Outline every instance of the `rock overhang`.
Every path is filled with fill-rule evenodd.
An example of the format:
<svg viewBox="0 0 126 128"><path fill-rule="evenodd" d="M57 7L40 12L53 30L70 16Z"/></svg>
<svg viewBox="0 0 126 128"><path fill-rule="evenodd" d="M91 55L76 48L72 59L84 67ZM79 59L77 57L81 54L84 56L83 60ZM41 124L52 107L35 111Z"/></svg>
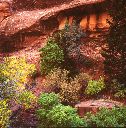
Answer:
<svg viewBox="0 0 126 128"><path fill-rule="evenodd" d="M0 31L1 35L6 37L7 36L11 36L21 31L25 31L35 24L39 22L40 21L44 21L54 16L57 16L60 12L67 11L71 9L76 9L74 8L81 7L87 5L99 3L106 1L104 0L73 0L72 2L68 4L64 4L54 7L40 10L26 11L17 12L6 18L0 23Z"/></svg>

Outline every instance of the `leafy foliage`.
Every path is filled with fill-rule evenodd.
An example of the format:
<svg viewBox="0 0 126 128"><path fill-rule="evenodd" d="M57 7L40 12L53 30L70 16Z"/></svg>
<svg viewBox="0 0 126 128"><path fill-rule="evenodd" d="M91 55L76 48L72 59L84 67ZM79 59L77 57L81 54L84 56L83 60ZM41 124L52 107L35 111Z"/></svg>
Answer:
<svg viewBox="0 0 126 128"><path fill-rule="evenodd" d="M67 22L64 29L60 31L53 34L52 37L59 46L62 50L63 48L64 58L64 63L62 64L62 68L67 70L70 71L71 77L73 74L73 76L78 73L78 71L76 67L76 63L78 60L78 62L83 59L83 58L80 51L81 42L81 38L84 37L85 37L85 33L83 33L83 32L79 26L79 24L78 26L74 20L72 24L73 25L69 25Z"/></svg>
<svg viewBox="0 0 126 128"><path fill-rule="evenodd" d="M51 87L53 88L56 93L60 93L59 92L61 88L60 87L60 85L63 85L61 84L67 81L68 81L69 78L68 77L69 71L68 71L64 69L56 68L52 70L51 71L46 77L46 81L44 82L44 86Z"/></svg>
<svg viewBox="0 0 126 128"><path fill-rule="evenodd" d="M79 117L76 112L76 109L73 108L69 106L65 106L61 104L60 103L58 99L57 100L58 96L59 95L52 93L48 94L47 93L43 94L42 94L39 100L39 102L42 106L43 107L38 110L37 109L37 114L40 121L39 126L37 127L42 128L42 127L45 128L48 126L49 127L81 127L86 126L86 123L82 120L84 119L79 118Z"/></svg>
<svg viewBox="0 0 126 128"><path fill-rule="evenodd" d="M89 80L88 84L85 90L85 93L89 95L93 95L98 93L104 89L105 88L105 84L103 78L100 78L98 81L94 80Z"/></svg>
<svg viewBox="0 0 126 128"><path fill-rule="evenodd" d="M7 100L0 100L0 128L8 128L8 127L10 123L9 117L11 116L11 110L9 110L8 105L6 101Z"/></svg>
<svg viewBox="0 0 126 128"><path fill-rule="evenodd" d="M82 30L76 23L77 22L73 21L72 25L69 25L67 22L64 29L60 31L58 32L60 33L54 33L54 36L53 37L55 40L59 45L60 46L67 52L72 52L71 50L74 48L80 45L81 44L80 40L84 35L85 37L85 35ZM71 46L71 49L70 48Z"/></svg>
<svg viewBox="0 0 126 128"><path fill-rule="evenodd" d="M118 82L122 84L122 83L126 85L126 80L125 82L126 76L126 42L126 8L126 1L124 0L109 0L110 6L109 10L108 11L110 15L112 20L110 22L109 20L110 28L107 40L107 46L105 50L104 48L104 52L103 57L105 57L105 74L109 76L110 80L117 79Z"/></svg>
<svg viewBox="0 0 126 128"><path fill-rule="evenodd" d="M116 79L114 80L112 80L111 85L111 90L113 94L114 92L114 96L120 98L125 98L126 94L126 89L124 84L120 84Z"/></svg>
<svg viewBox="0 0 126 128"><path fill-rule="evenodd" d="M48 74L53 68L58 67L59 67L64 58L63 50L61 49L60 48L55 42L53 39L48 39L47 44L45 47L41 48L40 52L41 50L41 73L44 74Z"/></svg>
<svg viewBox="0 0 126 128"><path fill-rule="evenodd" d="M73 105L78 102L80 101L81 91L81 89L82 91L84 87L86 87L90 77L86 74L84 73L80 73L80 74L75 77L75 78L70 80L69 82L67 81L62 83L60 86L61 89L59 93L61 101L68 104Z"/></svg>
<svg viewBox="0 0 126 128"><path fill-rule="evenodd" d="M0 64L0 91L2 95L1 98L9 98L9 97L14 95L14 94L19 92L23 90L26 87L24 86L27 81L27 77L35 71L35 66L32 64L28 64L25 59L25 58L8 57L6 57L5 59L4 57L3 63Z"/></svg>
<svg viewBox="0 0 126 128"><path fill-rule="evenodd" d="M69 106L64 106L60 104L54 107L53 108L50 112L49 111L48 118L49 116L52 123L53 121L52 126L55 127L82 127L86 126L86 123L82 120L84 119L79 118L79 117L76 112L76 109L73 108Z"/></svg>
<svg viewBox="0 0 126 128"><path fill-rule="evenodd" d="M38 101L40 105L41 105L43 109L49 110L50 109L54 106L55 106L60 103L60 101L58 95L54 93L48 93L50 94L46 93L42 93Z"/></svg>
<svg viewBox="0 0 126 128"><path fill-rule="evenodd" d="M68 77L69 72L67 70L63 70L58 68L59 69L56 69L52 71L47 75L46 80L44 84L45 86L49 86L54 87L56 91L59 95L60 98L62 102L69 104L73 104L79 101L79 100L81 93L81 89L82 91L84 87L86 87L88 82L90 78L87 74L83 73L81 73L75 77L73 78Z"/></svg>
<svg viewBox="0 0 126 128"><path fill-rule="evenodd" d="M126 119L125 121L126 115L126 109L125 107L122 107L118 108L112 108L112 110L105 108L101 108L99 112L94 115L90 113L87 114L86 117L87 122L89 127L93 127L91 126L96 127L125 127L126 125Z"/></svg>
<svg viewBox="0 0 126 128"><path fill-rule="evenodd" d="M42 93L40 96L40 99L39 97L38 102L41 107L42 108L38 109L36 113L37 113L37 116L40 122L38 126L40 128L46 128L47 126L49 127L53 126L52 125L50 121L50 117L48 117L48 113L50 112L52 108L59 104L60 104L58 97L58 95L54 93L49 93L51 94L46 93Z"/></svg>
<svg viewBox="0 0 126 128"><path fill-rule="evenodd" d="M22 105L24 109L27 109L32 108L37 101L37 97L30 91L25 91L21 93L17 95L17 96L16 100L18 104Z"/></svg>
<svg viewBox="0 0 126 128"><path fill-rule="evenodd" d="M124 107L115 108L109 109L105 108L101 108L95 115L91 113L87 113L84 117L85 118L79 118L79 117L76 112L76 109L69 106L65 106L60 103L58 99L57 101L58 96L57 94L53 94L54 93L49 94L45 93L46 94L42 94L39 100L41 107L38 111L37 109L37 115L39 119L39 128L53 127L125 127L126 125L126 119L125 121L126 115L126 108ZM52 94L53 96L53 98L52 99ZM46 105L46 106L43 105L47 104ZM56 98L56 103L55 101ZM49 100L50 99L52 100ZM49 107L46 107L47 106Z"/></svg>
<svg viewBox="0 0 126 128"><path fill-rule="evenodd" d="M16 91L18 87L15 83L16 82L10 81L6 82L5 80L4 82L0 83L0 100L6 99L10 99L11 98L16 94L17 94L18 91Z"/></svg>

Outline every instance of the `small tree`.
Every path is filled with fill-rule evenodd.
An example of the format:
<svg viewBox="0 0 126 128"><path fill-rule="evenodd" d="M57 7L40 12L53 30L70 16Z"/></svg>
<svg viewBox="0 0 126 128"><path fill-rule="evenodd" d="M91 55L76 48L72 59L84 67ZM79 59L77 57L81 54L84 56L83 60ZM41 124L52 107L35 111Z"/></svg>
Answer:
<svg viewBox="0 0 126 128"><path fill-rule="evenodd" d="M76 22L77 21L73 21L72 25L70 25L69 26L68 21L67 21L64 29L60 31L53 34L52 37L57 43L62 50L63 48L64 56L64 63L62 64L62 68L67 70L70 71L71 76L72 75L74 75L78 73L77 66L76 64L82 59L85 59L82 56L81 52L80 51L81 42L81 38L86 36L85 34Z"/></svg>
<svg viewBox="0 0 126 128"><path fill-rule="evenodd" d="M58 67L60 66L63 61L64 57L64 54L62 49L60 49L60 48L57 44L53 39L48 39L47 44L46 46L40 49L41 55L40 54L41 58L41 73L44 75L49 73L53 68Z"/></svg>

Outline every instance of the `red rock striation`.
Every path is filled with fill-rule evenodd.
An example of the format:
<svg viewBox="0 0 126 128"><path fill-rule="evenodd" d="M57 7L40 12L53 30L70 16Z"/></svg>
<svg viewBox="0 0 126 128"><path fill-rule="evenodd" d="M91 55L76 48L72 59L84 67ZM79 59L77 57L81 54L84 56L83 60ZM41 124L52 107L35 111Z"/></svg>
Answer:
<svg viewBox="0 0 126 128"><path fill-rule="evenodd" d="M0 24L0 33L2 33L7 36L8 36L18 33L20 31L28 29L36 24L40 21L42 21L50 19L52 17L56 16L60 13L62 12L66 12L67 13L69 9L70 11L73 10L78 7L92 4L96 3L100 3L104 1L105 0L86 0L88 1L82 0L74 0L68 4L63 4L42 10L24 11L18 12L7 18L3 21Z"/></svg>

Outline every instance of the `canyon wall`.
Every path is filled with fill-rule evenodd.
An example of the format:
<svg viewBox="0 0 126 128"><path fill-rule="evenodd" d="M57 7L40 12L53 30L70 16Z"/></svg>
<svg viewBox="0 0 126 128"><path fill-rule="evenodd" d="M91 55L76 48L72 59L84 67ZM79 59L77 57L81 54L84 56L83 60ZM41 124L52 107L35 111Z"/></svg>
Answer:
<svg viewBox="0 0 126 128"><path fill-rule="evenodd" d="M27 27L27 25L26 25L25 29L23 29L8 37L9 36L1 36L0 39L1 39L0 44L0 52L11 52L15 50L19 50L27 47L33 43L40 37L44 35L48 35L54 31L63 29L67 20L68 20L69 24L71 25L74 19L80 27L86 32L86 31L90 31L91 32L96 31L96 32L100 30L101 32L105 30L108 30L109 26L109 25L106 20L110 18L106 10L107 5L103 2L104 3L99 3L80 6L79 7L71 8L64 10L61 11L50 17L45 20L40 19L32 25L29 25L32 27ZM0 3L0 17L1 21L11 14L11 9L8 3L2 2L4 3ZM21 22L21 26L27 24L22 19L21 20L18 14L18 20L14 19L17 21L23 21L24 23ZM32 19L28 19L30 23ZM14 24L18 26L18 23L14 23ZM35 9L31 15L35 12L36 15Z"/></svg>
<svg viewBox="0 0 126 128"><path fill-rule="evenodd" d="M97 29L107 29L109 28L109 24L108 24L107 20L110 20L110 17L108 13L107 12L103 12L99 14L91 14L83 16L82 17L82 18L79 24L82 29L85 30L93 31L97 31ZM69 24L72 24L73 18L73 16L67 17L63 16L65 17L63 17L60 19L59 20L59 30L63 29L68 19Z"/></svg>
<svg viewBox="0 0 126 128"><path fill-rule="evenodd" d="M13 6L14 10L28 10L37 9L48 8L58 5L65 3L71 2L73 0L24 0L26 1L20 0L13 0Z"/></svg>
<svg viewBox="0 0 126 128"><path fill-rule="evenodd" d="M69 24L71 24L73 20L76 20L80 26L83 30L96 31L99 29L108 29L109 27L109 23L108 25L107 20L111 20L111 19L107 11L107 7L109 6L107 2L102 2L104 3L98 3L90 5L82 6L78 8L78 7L71 10L71 9L66 12L63 12L62 16L58 16L61 18L58 19L59 23L59 29L63 29L67 20L68 20Z"/></svg>

